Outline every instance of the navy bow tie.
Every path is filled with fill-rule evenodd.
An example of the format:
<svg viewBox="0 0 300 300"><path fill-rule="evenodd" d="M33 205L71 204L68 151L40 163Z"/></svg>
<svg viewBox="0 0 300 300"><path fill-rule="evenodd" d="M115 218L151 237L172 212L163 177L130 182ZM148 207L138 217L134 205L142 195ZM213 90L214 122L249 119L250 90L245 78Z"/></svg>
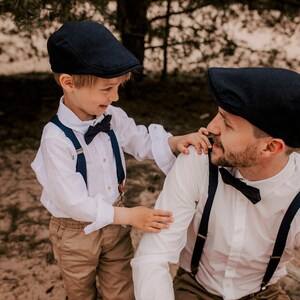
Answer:
<svg viewBox="0 0 300 300"><path fill-rule="evenodd" d="M94 138L99 132L103 132L108 133L110 129L110 123L112 116L110 115L106 115L102 121L98 123L94 126L90 126L84 136L84 137L86 144L87 144L91 143Z"/></svg>
<svg viewBox="0 0 300 300"><path fill-rule="evenodd" d="M234 187L242 193L254 204L258 203L261 199L260 193L259 189L248 185L240 180L231 175L225 168L220 168L219 170L223 180L225 184L228 184Z"/></svg>

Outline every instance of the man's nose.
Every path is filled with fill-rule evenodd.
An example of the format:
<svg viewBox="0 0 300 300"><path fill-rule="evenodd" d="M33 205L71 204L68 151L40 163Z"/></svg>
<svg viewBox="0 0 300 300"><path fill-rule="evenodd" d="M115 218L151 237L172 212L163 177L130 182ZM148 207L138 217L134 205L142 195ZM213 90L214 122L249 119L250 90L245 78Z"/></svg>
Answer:
<svg viewBox="0 0 300 300"><path fill-rule="evenodd" d="M220 127L218 125L217 118L218 120L218 115L216 115L210 122L207 126L207 130L214 135L220 135L221 131L220 133Z"/></svg>

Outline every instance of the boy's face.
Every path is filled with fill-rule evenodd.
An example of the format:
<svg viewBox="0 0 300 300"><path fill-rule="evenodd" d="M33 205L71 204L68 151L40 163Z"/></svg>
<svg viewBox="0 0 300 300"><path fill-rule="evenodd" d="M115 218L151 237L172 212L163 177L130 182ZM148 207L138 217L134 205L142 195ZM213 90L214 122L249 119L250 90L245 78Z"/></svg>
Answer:
<svg viewBox="0 0 300 300"><path fill-rule="evenodd" d="M90 120L95 118L95 117L103 114L111 103L119 100L118 90L119 86L125 81L125 76L109 79L100 78L91 86L85 86L79 88L75 86L71 75L63 74L60 79L62 86L64 90L64 104L69 108L82 120ZM64 75L70 77L63 78Z"/></svg>

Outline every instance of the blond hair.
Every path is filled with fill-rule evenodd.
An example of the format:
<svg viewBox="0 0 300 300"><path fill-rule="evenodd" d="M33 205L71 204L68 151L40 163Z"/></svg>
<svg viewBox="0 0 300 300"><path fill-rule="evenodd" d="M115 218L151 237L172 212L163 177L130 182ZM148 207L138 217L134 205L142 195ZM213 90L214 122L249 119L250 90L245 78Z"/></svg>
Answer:
<svg viewBox="0 0 300 300"><path fill-rule="evenodd" d="M100 78L93 75L70 75L72 78L74 85L76 88L89 87L93 87ZM56 82L59 86L61 86L60 81L60 76L63 74L61 73L54 73L54 78ZM131 78L131 72L127 73L127 74L120 76L123 77L123 83L124 83Z"/></svg>

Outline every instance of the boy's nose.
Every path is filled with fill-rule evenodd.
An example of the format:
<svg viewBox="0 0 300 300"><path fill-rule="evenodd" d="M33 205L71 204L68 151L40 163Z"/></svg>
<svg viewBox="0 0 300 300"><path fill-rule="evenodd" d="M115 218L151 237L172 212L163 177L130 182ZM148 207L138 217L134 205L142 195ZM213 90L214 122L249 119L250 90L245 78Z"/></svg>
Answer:
<svg viewBox="0 0 300 300"><path fill-rule="evenodd" d="M112 102L117 102L119 99L119 95L117 91L116 93L115 93L111 96L109 100Z"/></svg>

